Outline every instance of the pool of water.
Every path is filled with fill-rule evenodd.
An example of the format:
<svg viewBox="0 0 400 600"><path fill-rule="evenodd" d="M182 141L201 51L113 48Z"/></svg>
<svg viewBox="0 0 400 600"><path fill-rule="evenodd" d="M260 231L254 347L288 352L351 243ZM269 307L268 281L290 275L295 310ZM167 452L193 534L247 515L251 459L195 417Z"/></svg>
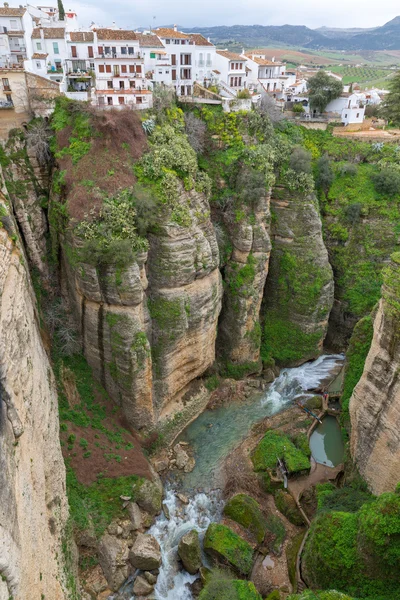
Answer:
<svg viewBox="0 0 400 600"><path fill-rule="evenodd" d="M206 410L180 434L179 441L188 441L193 448L196 461L196 466L192 472L185 475L182 484L186 490L206 490L218 486L219 469L225 457L248 435L252 425L266 417L273 415L289 406L295 398L306 395L306 391L318 387L343 361L343 355L325 355L314 361L305 364L297 368L283 369L279 377L263 393L244 401L236 402L234 398L229 402L213 410Z"/></svg>
<svg viewBox="0 0 400 600"><path fill-rule="evenodd" d="M310 447L312 455L316 462L324 464L331 467L334 467L338 465L343 461L344 447L339 423L335 417L328 415L322 419L322 424L318 425L311 435L310 440Z"/></svg>

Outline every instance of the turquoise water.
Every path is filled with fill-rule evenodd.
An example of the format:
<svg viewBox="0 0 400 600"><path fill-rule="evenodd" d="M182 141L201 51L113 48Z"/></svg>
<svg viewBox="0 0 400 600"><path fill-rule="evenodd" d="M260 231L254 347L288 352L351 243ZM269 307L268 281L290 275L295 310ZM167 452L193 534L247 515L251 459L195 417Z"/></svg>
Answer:
<svg viewBox="0 0 400 600"><path fill-rule="evenodd" d="M218 479L219 469L224 459L249 433L253 424L286 408L299 396L304 396L306 391L318 387L337 367L343 360L343 355L326 355L297 368L283 369L279 377L264 392L244 401L237 402L234 398L229 402L213 410L206 410L193 422L183 432L178 439L189 442L193 449L196 461L196 465L192 473L185 474L181 485L187 490L208 490L218 486Z"/></svg>
<svg viewBox="0 0 400 600"><path fill-rule="evenodd" d="M310 447L312 455L317 462L332 467L339 465L343 461L344 447L340 427L336 417L327 415L313 432L310 438Z"/></svg>

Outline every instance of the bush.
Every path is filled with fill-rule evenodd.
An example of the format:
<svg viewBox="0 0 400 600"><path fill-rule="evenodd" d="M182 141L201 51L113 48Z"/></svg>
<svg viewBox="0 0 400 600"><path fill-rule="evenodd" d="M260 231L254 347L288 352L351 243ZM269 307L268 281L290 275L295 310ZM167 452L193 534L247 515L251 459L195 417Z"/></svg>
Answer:
<svg viewBox="0 0 400 600"><path fill-rule="evenodd" d="M206 585L200 594L199 600L263 600L252 583L247 581L231 579L227 573L217 570L213 570L207 580Z"/></svg>
<svg viewBox="0 0 400 600"><path fill-rule="evenodd" d="M195 116L192 112L187 112L184 117L185 121L185 131L188 138L190 144L196 153L202 153L205 147L207 126L203 121Z"/></svg>
<svg viewBox="0 0 400 600"><path fill-rule="evenodd" d="M329 188L333 182L334 178L334 174L331 166L331 162L327 155L323 155L318 159L317 164L317 176L316 180L317 186L327 192Z"/></svg>
<svg viewBox="0 0 400 600"><path fill-rule="evenodd" d="M400 172L392 168L383 168L380 172L373 176L373 180L375 187L378 192L382 194L386 194L392 196L400 194Z"/></svg>
<svg viewBox="0 0 400 600"><path fill-rule="evenodd" d="M348 163L345 163L341 166L339 171L341 176L349 176L354 177L357 173L357 166L356 164L347 162Z"/></svg>
<svg viewBox="0 0 400 600"><path fill-rule="evenodd" d="M296 113L301 114L305 112L305 110L302 104L298 102L294 103L294 104L292 108L292 111Z"/></svg>
<svg viewBox="0 0 400 600"><path fill-rule="evenodd" d="M293 497L287 492L283 490L277 490L275 493L275 502L276 506L281 513L293 524L297 526L300 526L304 525L304 520L302 515Z"/></svg>
<svg viewBox="0 0 400 600"><path fill-rule="evenodd" d="M290 157L290 162L289 160L290 168L297 173L302 173L311 174L311 162L312 158L311 153L306 150L303 147L299 146L294 148Z"/></svg>
<svg viewBox="0 0 400 600"><path fill-rule="evenodd" d="M346 217L349 222L353 226L359 222L362 212L362 204L360 203L355 203L346 207L345 211Z"/></svg>
<svg viewBox="0 0 400 600"><path fill-rule="evenodd" d="M239 99L250 99L251 97L251 95L248 89L243 89L238 92L236 98Z"/></svg>
<svg viewBox="0 0 400 600"><path fill-rule="evenodd" d="M258 472L275 469L278 457L285 461L289 473L293 473L310 469L310 464L308 456L301 450L296 447L287 435L279 431L273 430L269 430L255 449L251 457L255 471Z"/></svg>

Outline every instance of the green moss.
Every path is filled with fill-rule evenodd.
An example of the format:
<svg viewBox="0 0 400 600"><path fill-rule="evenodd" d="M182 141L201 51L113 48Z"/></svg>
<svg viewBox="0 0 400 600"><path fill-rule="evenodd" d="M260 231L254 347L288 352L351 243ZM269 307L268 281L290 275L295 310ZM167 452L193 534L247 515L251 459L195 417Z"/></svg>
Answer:
<svg viewBox="0 0 400 600"><path fill-rule="evenodd" d="M312 333L308 333L301 330L300 327L286 319L279 310L269 310L265 316L264 327L262 331L262 340L261 353L263 361L273 358L280 364L288 364L295 363L302 360L306 357L318 356L319 352L319 343L323 334L323 330Z"/></svg>
<svg viewBox="0 0 400 600"><path fill-rule="evenodd" d="M254 451L251 458L256 472L264 471L275 468L278 458L284 459L289 473L299 472L310 468L310 462L308 456L301 450L294 445L287 435L275 430L269 430L265 435Z"/></svg>
<svg viewBox="0 0 400 600"><path fill-rule="evenodd" d="M288 596L287 600L358 600L348 595L334 590L330 591L315 592L311 590L305 590L304 592L298 595L296 594ZM374 600L372 597L370 600Z"/></svg>
<svg viewBox="0 0 400 600"><path fill-rule="evenodd" d="M341 399L342 409L342 414L341 419L343 424L349 423L349 402L354 389L360 379L363 372L364 366L371 344L373 336L373 322L371 316L366 316L359 321L354 328L353 332L346 355L345 377L344 378L343 391Z"/></svg>
<svg viewBox="0 0 400 600"><path fill-rule="evenodd" d="M259 363L253 362L238 364L227 361L220 365L220 371L222 376L225 377L240 380L250 374L256 373L259 371L260 367Z"/></svg>
<svg viewBox="0 0 400 600"><path fill-rule="evenodd" d="M266 519L266 528L270 535L268 535L268 547L270 551L276 554L280 553L282 545L286 536L286 530L284 525L281 519L277 515L273 514L269 514Z"/></svg>
<svg viewBox="0 0 400 600"><path fill-rule="evenodd" d="M220 524L211 523L208 528L204 540L204 548L206 552L218 560L227 563L240 573L247 576L251 570L253 562L253 550L251 546L237 534L233 532L230 528Z"/></svg>
<svg viewBox="0 0 400 600"><path fill-rule="evenodd" d="M275 502L276 506L281 513L292 523L297 526L301 526L304 525L304 519L298 508L294 499L289 493L284 490L277 490L275 493Z"/></svg>
<svg viewBox="0 0 400 600"><path fill-rule="evenodd" d="M305 531L302 531L294 536L290 541L286 547L286 558L288 570L289 578L292 585L293 589L296 589L297 579L296 567L297 563L297 557L303 540L305 535Z"/></svg>
<svg viewBox="0 0 400 600"><path fill-rule="evenodd" d="M302 433L298 433L291 436L291 440L297 448L301 450L306 456L310 457L311 455L311 450L310 450L308 438L306 434L301 432Z"/></svg>
<svg viewBox="0 0 400 600"><path fill-rule="evenodd" d="M262 600L253 583L247 581L231 579L228 575L214 570L207 578L207 582L199 597L199 600Z"/></svg>
<svg viewBox="0 0 400 600"><path fill-rule="evenodd" d="M275 590L269 594L266 598L265 600L280 600L281 598L281 596L279 590Z"/></svg>
<svg viewBox="0 0 400 600"><path fill-rule="evenodd" d="M322 484L317 484L316 488L318 507L318 513L336 511L356 513L360 508L362 506L373 499L372 495L368 492L352 487L348 487L336 488L333 484L327 483Z"/></svg>
<svg viewBox="0 0 400 600"><path fill-rule="evenodd" d="M266 527L266 520L262 512L261 512L259 504L251 497L245 494L238 494L228 501L224 508L224 514L228 517L242 526L254 535L258 543L262 542L264 538Z"/></svg>

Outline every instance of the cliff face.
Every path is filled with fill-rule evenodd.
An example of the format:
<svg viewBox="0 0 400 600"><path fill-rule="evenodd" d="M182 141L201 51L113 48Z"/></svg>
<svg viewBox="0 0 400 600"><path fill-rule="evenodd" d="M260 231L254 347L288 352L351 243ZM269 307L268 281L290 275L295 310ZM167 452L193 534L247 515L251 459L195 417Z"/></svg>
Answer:
<svg viewBox="0 0 400 600"><path fill-rule="evenodd" d="M261 327L259 321L260 309L267 277L271 247L270 236L270 195L268 193L254 202L254 208L251 212L247 209L239 223L230 212L225 215L225 221L233 248L231 257L225 269L225 289L222 312L219 327L218 344L222 357L234 365L240 365L251 370L257 369L260 358Z"/></svg>
<svg viewBox="0 0 400 600"><path fill-rule="evenodd" d="M273 250L271 254L270 267L264 294L264 302L263 359L272 358L282 364L295 364L316 357L320 354L327 329L329 314L332 308L334 284L332 271L322 236L321 222L314 196L304 198L279 187L274 189L271 201Z"/></svg>
<svg viewBox="0 0 400 600"><path fill-rule="evenodd" d="M400 379L399 375L400 355L400 253L393 255L391 263L384 271L384 284L382 290L382 296L374 322L374 334L370 350L366 360L363 374L350 399L350 414L352 427L351 436L351 452L361 474L365 478L374 494L380 494L394 489L399 480L400 446L399 424L400 420Z"/></svg>
<svg viewBox="0 0 400 600"><path fill-rule="evenodd" d="M79 240L69 237L63 241L64 255L63 266L65 287L68 291L80 329L83 352L98 378L115 401L121 405L130 424L138 428L148 427L181 408L180 401L187 391L190 383L213 364L215 357L215 341L222 294L218 247L209 215L209 205L204 195L193 190L187 193L182 186L178 203L189 212L190 225L183 227L174 223L166 213L157 228L157 233L149 235L149 251L138 255L136 261L122 270L112 266L102 270L83 263L72 264L68 259L68 247L79 247Z"/></svg>
<svg viewBox="0 0 400 600"><path fill-rule="evenodd" d="M65 470L60 448L57 397L53 374L40 336L33 292L23 257L4 228L0 228L0 541L0 600L24 600L28 597L62 600L67 597L63 590L64 573L63 534L68 515L65 487Z"/></svg>

